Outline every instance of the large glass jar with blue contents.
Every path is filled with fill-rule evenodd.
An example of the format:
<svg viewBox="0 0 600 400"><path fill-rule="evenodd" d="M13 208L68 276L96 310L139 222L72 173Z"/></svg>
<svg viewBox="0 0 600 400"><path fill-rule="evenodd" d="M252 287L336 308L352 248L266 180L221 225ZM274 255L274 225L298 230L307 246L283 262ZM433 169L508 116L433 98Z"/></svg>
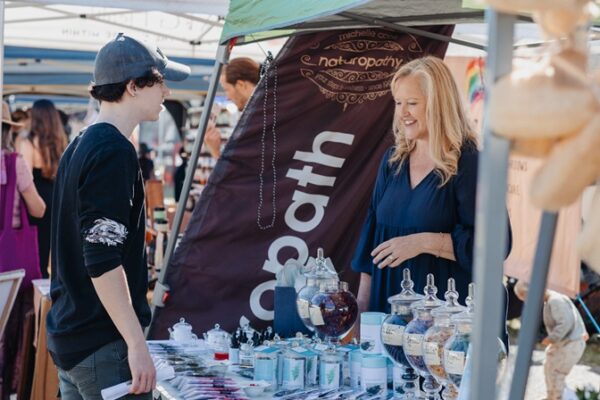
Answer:
<svg viewBox="0 0 600 400"><path fill-rule="evenodd" d="M422 347L424 336L427 330L433 326L433 317L431 313L433 310L443 305L443 302L436 297L437 291L433 274L427 274L427 284L424 289L425 297L411 306L413 313L413 320L406 327L403 339L403 345L406 356L409 363L424 379L423 387L428 396L428 399L439 399L438 393L441 387L439 383L432 376L426 366Z"/></svg>
<svg viewBox="0 0 600 400"><path fill-rule="evenodd" d="M405 328L412 319L413 315L410 306L414 303L423 299L423 296L415 293L413 289L415 283L411 280L410 269L403 269L403 279L401 283L402 292L388 298L391 307L391 313L383 320L381 331L381 340L384 352L401 370L401 382L394 391L394 396L397 398L404 395L408 391L415 392L418 385L418 377L414 372L414 370L407 360L403 348L403 337Z"/></svg>

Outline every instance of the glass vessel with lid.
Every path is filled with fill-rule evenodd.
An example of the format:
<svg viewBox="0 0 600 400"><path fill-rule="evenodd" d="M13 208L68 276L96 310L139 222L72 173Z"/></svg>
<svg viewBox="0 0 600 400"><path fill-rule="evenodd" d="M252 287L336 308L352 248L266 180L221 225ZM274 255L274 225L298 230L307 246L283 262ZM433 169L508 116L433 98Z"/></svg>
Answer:
<svg viewBox="0 0 600 400"><path fill-rule="evenodd" d="M312 297L309 311L311 321L314 326L316 332L324 337L329 344L331 342L336 343L351 330L358 317L358 305L356 299L353 294L349 291L347 282L337 281L326 281L321 283L319 292Z"/></svg>
<svg viewBox="0 0 600 400"><path fill-rule="evenodd" d="M467 363L467 356L469 347L471 340L471 334L475 316L474 285L472 282L469 286L469 295L466 299L467 310L461 313L454 315L451 320L455 327L453 336L449 338L444 347L444 367L450 380L456 387L460 387ZM502 378L504 370L506 366L507 353L504 345L500 338L496 338L497 342L497 358L499 366L498 380Z"/></svg>
<svg viewBox="0 0 600 400"><path fill-rule="evenodd" d="M445 342L452 336L454 330L454 326L451 322L451 316L464 311L467 309L460 305L458 301L459 295L455 288L455 281L451 277L448 281L448 289L444 295L446 301L444 305L431 311L434 321L434 325L426 331L423 341L423 349L425 365L431 374L440 384L444 385L442 396L444 400L456 399L458 396L458 389L448 378L442 362Z"/></svg>
<svg viewBox="0 0 600 400"><path fill-rule="evenodd" d="M318 248L317 252L317 256L313 265L308 268L304 275L306 278L306 284L297 292L296 303L298 314L303 323L311 331L315 331L314 326L311 321L309 312L311 299L319 290L320 284L323 282L335 282L339 280L337 274L328 267L324 254L323 248Z"/></svg>
<svg viewBox="0 0 600 400"><path fill-rule="evenodd" d="M437 291L434 280L433 274L427 274L427 284L424 289L425 297L411 306L413 313L413 320L406 327L403 339L403 345L407 360L412 367L424 378L423 387L427 399L438 400L439 396L440 385L433 377L430 373L425 364L422 344L426 332L433 324L433 320L432 311L444 304L443 302L436 297Z"/></svg>
<svg viewBox="0 0 600 400"><path fill-rule="evenodd" d="M406 358L403 347L403 337L405 328L412 319L413 315L410 306L414 303L423 299L423 295L415 293L413 289L414 283L411 279L410 270L406 267L403 271L403 279L401 283L402 290L399 294L389 297L388 300L391 306L391 314L386 317L382 323L381 336L384 353L401 368L401 382L399 385L401 392L394 392L395 398L411 398L410 392L414 398L414 393L418 387L418 377L409 363Z"/></svg>

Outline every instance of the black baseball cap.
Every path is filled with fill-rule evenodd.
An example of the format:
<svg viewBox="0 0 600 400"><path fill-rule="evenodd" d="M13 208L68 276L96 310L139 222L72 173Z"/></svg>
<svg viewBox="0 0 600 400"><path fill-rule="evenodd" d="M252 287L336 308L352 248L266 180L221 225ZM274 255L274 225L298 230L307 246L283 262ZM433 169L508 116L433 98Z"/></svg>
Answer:
<svg viewBox="0 0 600 400"><path fill-rule="evenodd" d="M156 68L163 76L165 80L174 81L181 81L187 78L191 71L189 67L183 64L171 61L158 48L154 48L120 32L115 38L103 46L96 55L94 66L93 85L97 86L123 82L141 77L147 74L152 68Z"/></svg>

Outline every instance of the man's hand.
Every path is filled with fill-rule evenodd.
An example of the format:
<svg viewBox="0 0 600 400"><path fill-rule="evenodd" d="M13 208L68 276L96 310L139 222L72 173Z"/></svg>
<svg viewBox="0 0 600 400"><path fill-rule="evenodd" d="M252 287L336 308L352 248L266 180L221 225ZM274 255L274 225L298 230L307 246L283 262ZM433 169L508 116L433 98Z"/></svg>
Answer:
<svg viewBox="0 0 600 400"><path fill-rule="evenodd" d="M220 132L213 123L209 123L204 137L204 142L207 147L213 158L217 159L220 157L221 143L221 134Z"/></svg>
<svg viewBox="0 0 600 400"><path fill-rule="evenodd" d="M371 252L371 256L374 256L373 263L380 269L387 267L396 267L407 260L415 257L421 253L420 243L418 239L418 234L412 234L414 235L401 236L393 238L382 243Z"/></svg>
<svg viewBox="0 0 600 400"><path fill-rule="evenodd" d="M135 347L128 347L128 360L130 369L132 376L132 385L130 391L133 394L138 394L151 392L156 387L156 372L154 364L145 342Z"/></svg>
<svg viewBox="0 0 600 400"><path fill-rule="evenodd" d="M548 337L547 337L543 339L541 343L543 344L541 345L548 346L553 343Z"/></svg>

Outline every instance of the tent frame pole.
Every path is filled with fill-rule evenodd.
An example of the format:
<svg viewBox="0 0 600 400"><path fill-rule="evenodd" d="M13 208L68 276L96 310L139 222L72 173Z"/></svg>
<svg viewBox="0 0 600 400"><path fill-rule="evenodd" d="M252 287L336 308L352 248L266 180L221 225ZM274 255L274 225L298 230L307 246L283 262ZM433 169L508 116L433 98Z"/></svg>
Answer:
<svg viewBox="0 0 600 400"><path fill-rule="evenodd" d="M506 318L502 315L503 307L503 265L506 250L508 226L506 213L507 177L510 141L493 134L489 123L489 100L493 95L493 82L511 71L512 65L515 16L499 13L489 8L485 11L490 41L486 64L488 81L486 87L490 89L486 94L484 126L483 127L483 149L479 159L477 190L474 253L475 302L476 300L475 317L471 344L473 357L471 380L469 384L470 399L496 399L497 358L498 344L497 339L504 330L502 322Z"/></svg>
<svg viewBox="0 0 600 400"><path fill-rule="evenodd" d="M168 292L169 288L165 283L166 272L172 258L179 233L185 209L186 199L188 198L194 174L197 167L199 154L203 143L220 77L223 65L228 63L230 53L229 44L219 45L208 89L205 99L197 133L194 141L193 150L188 164L180 198L177 207L171 231L167 239L167 245L160 274L152 297L152 313L153 319L157 307L164 307L165 296Z"/></svg>
<svg viewBox="0 0 600 400"><path fill-rule="evenodd" d="M547 279L558 217L557 213L544 212L542 216L533 268L530 276L528 293L521 318L522 323L518 338L518 351L514 371L529 371L531 361L531 357L535 344L540 322ZM525 373L518 373L513 375L509 399L519 399L524 398L529 374Z"/></svg>
<svg viewBox="0 0 600 400"><path fill-rule="evenodd" d="M486 51L486 46L479 44L458 39L412 27L409 27L393 23L377 18L366 17L350 12L342 12L337 15L372 25L381 26L392 30L416 35L442 41L453 43L464 46Z"/></svg>

